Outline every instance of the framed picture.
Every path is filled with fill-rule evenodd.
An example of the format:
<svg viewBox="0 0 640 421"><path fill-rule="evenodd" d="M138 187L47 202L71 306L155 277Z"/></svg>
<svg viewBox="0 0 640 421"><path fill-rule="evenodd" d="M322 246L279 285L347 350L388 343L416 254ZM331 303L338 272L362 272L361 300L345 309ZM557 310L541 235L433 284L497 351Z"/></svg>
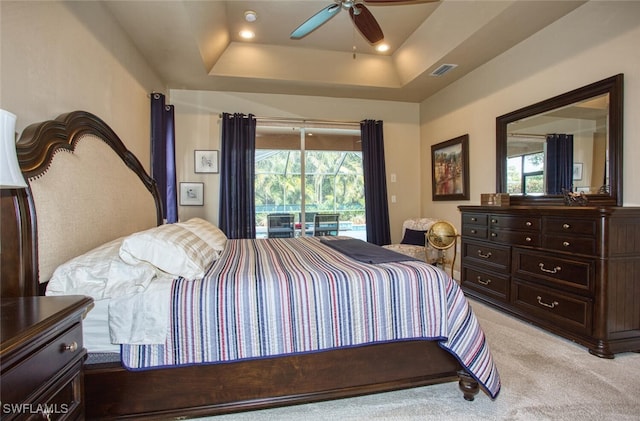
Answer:
<svg viewBox="0 0 640 421"><path fill-rule="evenodd" d="M573 166L573 180L582 180L583 163L574 163Z"/></svg>
<svg viewBox="0 0 640 421"><path fill-rule="evenodd" d="M180 189L179 204L183 206L203 206L204 202L203 187L205 183L199 182L180 182Z"/></svg>
<svg viewBox="0 0 640 421"><path fill-rule="evenodd" d="M469 188L469 169L468 146L469 135L465 135L431 146L432 160L432 198L435 201L450 200L469 200L470 195Z"/></svg>
<svg viewBox="0 0 640 421"><path fill-rule="evenodd" d="M219 173L218 164L218 150L194 150L194 163L195 173Z"/></svg>

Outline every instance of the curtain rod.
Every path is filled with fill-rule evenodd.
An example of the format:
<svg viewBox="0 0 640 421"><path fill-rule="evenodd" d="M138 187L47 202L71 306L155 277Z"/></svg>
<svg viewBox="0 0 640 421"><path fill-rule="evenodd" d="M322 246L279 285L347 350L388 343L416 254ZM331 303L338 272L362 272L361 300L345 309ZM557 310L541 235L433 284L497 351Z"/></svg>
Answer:
<svg viewBox="0 0 640 421"><path fill-rule="evenodd" d="M536 134L520 133L508 133L508 137L520 137L539 138L546 139L547 136L545 135Z"/></svg>
<svg viewBox="0 0 640 421"><path fill-rule="evenodd" d="M269 123L288 123L301 125L308 124L320 124L343 125L356 125L359 127L360 123L359 121L339 120L308 119L293 118L283 117L265 117L255 116L256 120L260 122ZM222 118L222 114L219 114L219 118Z"/></svg>

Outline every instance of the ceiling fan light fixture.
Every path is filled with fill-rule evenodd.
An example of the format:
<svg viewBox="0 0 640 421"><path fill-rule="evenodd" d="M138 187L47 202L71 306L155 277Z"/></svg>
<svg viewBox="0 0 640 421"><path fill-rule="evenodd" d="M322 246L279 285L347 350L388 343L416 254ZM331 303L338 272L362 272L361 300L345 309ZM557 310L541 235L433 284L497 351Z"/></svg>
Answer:
<svg viewBox="0 0 640 421"><path fill-rule="evenodd" d="M252 39L255 37L255 33L253 31L247 30L243 30L238 34L244 39L248 39L246 40Z"/></svg>

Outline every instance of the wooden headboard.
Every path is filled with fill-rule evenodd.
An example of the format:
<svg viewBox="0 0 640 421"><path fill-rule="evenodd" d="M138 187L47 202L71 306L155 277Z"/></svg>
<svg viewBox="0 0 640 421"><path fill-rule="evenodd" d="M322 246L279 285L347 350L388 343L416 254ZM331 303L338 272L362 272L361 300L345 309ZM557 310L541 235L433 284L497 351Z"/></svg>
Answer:
<svg viewBox="0 0 640 421"><path fill-rule="evenodd" d="M162 212L158 192L154 181L145 171L142 165L107 124L94 115L82 110L60 115L57 119L31 125L24 130L16 146L19 162L29 188L2 191L0 207L1 217L0 245L1 249L1 296L26 296L43 294L42 284L47 281L57 266L68 260L110 240L155 226L162 223Z"/></svg>

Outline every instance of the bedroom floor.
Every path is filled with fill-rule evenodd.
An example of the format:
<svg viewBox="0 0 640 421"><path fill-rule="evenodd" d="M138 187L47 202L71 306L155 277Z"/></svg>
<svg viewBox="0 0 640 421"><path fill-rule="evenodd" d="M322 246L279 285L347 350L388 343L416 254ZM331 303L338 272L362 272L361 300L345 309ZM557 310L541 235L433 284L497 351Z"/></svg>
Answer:
<svg viewBox="0 0 640 421"><path fill-rule="evenodd" d="M501 393L494 402L481 392L473 403L464 401L456 383L450 383L354 398L265 410L211 417L200 418L201 421L271 421L325 420L329 421L386 420L533 420L537 421L546 420L640 420L640 402L636 396L640 385L640 353L618 354L614 360L601 359L591 355L585 348L492 309L475 301L470 302L486 334L503 382Z"/></svg>

